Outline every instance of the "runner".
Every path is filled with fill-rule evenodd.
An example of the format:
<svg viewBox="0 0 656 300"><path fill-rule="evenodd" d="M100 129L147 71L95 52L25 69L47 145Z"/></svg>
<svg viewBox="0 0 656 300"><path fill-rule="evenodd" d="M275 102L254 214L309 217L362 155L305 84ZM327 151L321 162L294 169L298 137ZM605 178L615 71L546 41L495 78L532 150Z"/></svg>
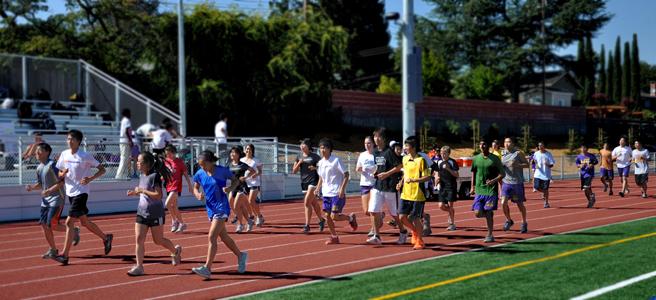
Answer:
<svg viewBox="0 0 656 300"><path fill-rule="evenodd" d="M180 245L175 245L168 239L164 237L163 226L165 223L165 215L164 206L162 202L162 180L171 181L171 173L164 163L157 158L153 154L144 151L140 155L137 162L138 168L141 173L139 185L132 190L127 191L127 196L136 196L140 198L137 210L137 214L135 226L136 251L136 265L126 273L130 276L139 276L144 275L144 269L143 264L145 252L145 242L149 228L154 243L163 247L171 252L172 262L173 267L180 264L182 248Z"/></svg>
<svg viewBox="0 0 656 300"><path fill-rule="evenodd" d="M580 149L581 153L577 156L576 161L576 165L580 170L581 188L585 193L586 198L588 202L587 208L592 208L596 202L595 195L592 191L592 180L594 176L594 166L598 164L598 161L595 155L589 153L586 145L581 145Z"/></svg>
<svg viewBox="0 0 656 300"><path fill-rule="evenodd" d="M246 180L251 179L258 173L246 164L240 161L243 154L239 147L232 147L229 153L230 159L228 166L233 175L240 181L240 185L229 194L229 200L237 218L239 223L236 227L235 232L240 234L244 229L244 220L246 220L248 225L246 229L247 232L251 232L254 224L253 220L248 217L248 207L247 203L248 199L246 195L248 195ZM253 174L249 176L245 176L247 172Z"/></svg>
<svg viewBox="0 0 656 300"><path fill-rule="evenodd" d="M182 177L184 177L188 186L189 192L193 194L193 187L185 165L184 161L176 156L177 150L174 145L167 145L165 148L165 154L166 156L165 165L168 169L171 176L166 182L166 189L167 195L165 205L171 215L172 221L171 232L181 233L188 227L183 221L181 212L179 211L177 202L182 192Z"/></svg>
<svg viewBox="0 0 656 300"><path fill-rule="evenodd" d="M490 153L491 153L496 156L501 160L502 158L502 151L500 148L500 144L498 140L493 140L491 146Z"/></svg>
<svg viewBox="0 0 656 300"><path fill-rule="evenodd" d="M301 185L301 190L305 195L304 199L305 215L305 224L303 227L303 232L308 235L310 231L310 225L313 209L319 220L318 224L320 232L323 232L325 224L325 220L322 216L320 204L321 199L314 194L319 181L319 176L317 172L317 165L321 158L320 156L314 153L310 139L303 139L300 144L301 154L297 157L291 173L295 174L300 171Z"/></svg>
<svg viewBox="0 0 656 300"><path fill-rule="evenodd" d="M424 189L425 187L423 183L427 182L430 178L430 173L427 160L417 153L418 143L416 137L412 136L406 139L404 143L404 147L407 152L402 161L404 177L396 186L402 189L401 198L401 203L399 211L400 215L400 223L410 230L412 234L412 242L414 250L420 250L425 248L425 244L422 237L422 232L420 229L422 226L421 219L424 214L424 208L426 199Z"/></svg>
<svg viewBox="0 0 656 300"><path fill-rule="evenodd" d="M78 234L79 228L74 228L75 221L79 220L81 224L97 236L103 241L105 255L109 254L112 248L113 235L104 233L95 223L88 219L89 210L87 207L87 201L90 190L89 183L105 174L105 167L101 164L91 155L80 149L80 145L83 140L83 133L77 130L69 130L67 137L67 143L70 148L61 153L56 166L60 171L59 177L65 177L66 195L69 197L70 207L66 221L67 230L65 240L65 245L62 254L55 257L54 259L64 265L68 265L69 259L69 252L72 244L78 244L75 238ZM89 176L91 168L96 168L99 170L94 174Z"/></svg>
<svg viewBox="0 0 656 300"><path fill-rule="evenodd" d="M649 151L647 149L643 149L642 145L639 141L635 141L634 144L635 148L632 153L633 162L635 163L635 170L634 168L636 186L637 184L641 189L641 198L648 198L647 192L648 172Z"/></svg>
<svg viewBox="0 0 656 300"><path fill-rule="evenodd" d="M331 140L324 138L319 143L322 158L317 165L317 171L319 175L319 181L315 193L318 196L320 190L323 200L323 209L328 222L328 226L331 234L331 236L325 245L340 244L339 238L335 229L334 221L347 221L354 232L358 226L356 216L353 212L347 216L342 213L346 201L345 192L349 177L349 172L342 164L338 157L332 155L333 145Z"/></svg>
<svg viewBox="0 0 656 300"><path fill-rule="evenodd" d="M152 138L151 149L154 154L159 156L163 156L165 147L172 141L173 137L170 132L173 130L173 125L170 123L165 123L163 121L158 130L153 131L149 134Z"/></svg>
<svg viewBox="0 0 656 300"><path fill-rule="evenodd" d="M360 187L362 202L363 213L367 216L371 216L368 210L370 197L375 181L376 164L374 158L374 142L372 136L367 136L364 140L365 151L360 153L356 165L356 172L361 172L360 183ZM373 223L370 233L374 231Z"/></svg>
<svg viewBox="0 0 656 300"><path fill-rule="evenodd" d="M472 167L471 167L473 182L470 194L475 196L472 208L477 218L486 218L487 230L487 235L483 242L490 243L495 241L493 235L494 211L497 210L498 202L498 183L504 178L505 174L503 166L498 157L490 153L489 148L486 142L481 141L479 145L481 153L477 155L473 158Z"/></svg>
<svg viewBox="0 0 656 300"><path fill-rule="evenodd" d="M529 164L524 154L520 150L515 148L512 138L505 138L504 145L505 150L503 151L502 160L506 176L502 179L502 193L501 198L502 202L503 212L506 218L506 221L503 228L506 232L515 224L510 215L509 200L516 204L522 216L522 224L520 229L520 233L527 233L528 231L526 206L525 208L524 202L526 201L524 187L524 168L528 168Z"/></svg>
<svg viewBox="0 0 656 300"><path fill-rule="evenodd" d="M631 162L631 157L632 151L631 147L627 146L627 140L624 136L619 140L619 145L612 152L612 158L616 163L618 170L618 175L620 176L622 184L622 188L619 194L622 198L626 194L630 193L628 185L628 178L630 170Z"/></svg>
<svg viewBox="0 0 656 300"><path fill-rule="evenodd" d="M535 152L533 156L533 161L535 162L534 181L533 188L543 194L542 199L544 202L544 208L550 208L549 199L549 192L551 177L552 179L551 170L555 163L555 161L551 153L546 150L544 142L538 142L538 151Z"/></svg>
<svg viewBox="0 0 656 300"><path fill-rule="evenodd" d="M258 202L258 196L261 192L261 178L263 167L263 163L255 157L255 148L253 144L248 144L245 149L245 157L241 158L241 162L245 163L252 169L256 171L255 174L251 174L249 170L246 175L247 176L246 185L247 183L246 190L248 194L249 224L255 223L256 227L262 227L264 223L264 218L261 212Z"/></svg>
<svg viewBox="0 0 656 300"><path fill-rule="evenodd" d="M54 258L59 254L54 239L53 231L66 232L66 226L60 224L59 219L64 207L64 202L65 196L63 188L64 182L59 176L59 170L55 167L55 163L50 158L52 148L46 143L38 143L35 148L35 154L37 159L40 163L37 169L36 176L37 181L35 184L26 186L26 190L29 192L36 190L42 190L41 194L42 198L41 205L41 217L39 223L41 226L47 242L49 246L49 250L41 257L45 258ZM74 240L79 241L79 230L75 230Z"/></svg>
<svg viewBox="0 0 656 300"><path fill-rule="evenodd" d="M608 192L608 195L611 196L613 195L613 181L614 177L613 162L612 153L609 149L608 143L604 143L602 148L600 152L601 163L600 172L601 181L604 186L604 192Z"/></svg>
<svg viewBox="0 0 656 300"><path fill-rule="evenodd" d="M455 203L457 200L457 179L459 176L459 167L456 161L450 157L451 149L449 146L443 146L440 151L440 159L436 163L432 164L431 168L434 175L434 190L438 197L440 209L448 213L448 231L454 231L457 229L455 223Z"/></svg>
<svg viewBox="0 0 656 300"><path fill-rule="evenodd" d="M198 164L200 168L193 177L194 185L193 195L200 201L204 199L208 217L211 223L208 235L209 242L206 263L198 267L192 268L192 271L203 278L210 279L212 273L211 270L217 250L217 239L220 238L223 243L234 253L238 260L238 273L245 273L248 256L247 252L242 252L237 246L234 241L228 234L225 224L230 214L230 208L226 193L230 193L240 185L240 180L232 174L229 168L217 165L218 158L210 151L203 151L198 157ZM231 185L226 187L228 180Z"/></svg>
<svg viewBox="0 0 656 300"><path fill-rule="evenodd" d="M376 166L374 187L371 191L371 197L369 202L368 211L371 216L372 226L372 230L366 242L370 244L381 244L380 230L383 222L383 208L386 207L399 229L400 235L397 244L405 244L407 239L407 232L404 227L400 222L398 215L398 200L397 185L400 180L400 171L402 167L402 161L400 155L396 150L398 143L392 143L392 147L388 147L387 140L387 130L381 127L375 130L373 134L377 149L374 153L374 158Z"/></svg>

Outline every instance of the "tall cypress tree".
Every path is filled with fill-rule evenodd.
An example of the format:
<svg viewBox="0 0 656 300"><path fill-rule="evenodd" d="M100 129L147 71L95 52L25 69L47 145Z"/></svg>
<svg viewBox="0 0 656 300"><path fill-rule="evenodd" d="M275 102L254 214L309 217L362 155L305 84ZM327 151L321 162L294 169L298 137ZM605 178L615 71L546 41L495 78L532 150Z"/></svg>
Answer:
<svg viewBox="0 0 656 300"><path fill-rule="evenodd" d="M609 51L608 56L607 78L606 87L606 94L611 103L614 103L614 80L615 76L613 51Z"/></svg>
<svg viewBox="0 0 656 300"><path fill-rule="evenodd" d="M622 59L621 52L621 43L619 35L616 40L615 48L614 53L614 64L613 69L614 67L613 88L613 99L615 103L621 102L622 98L622 70L621 57Z"/></svg>
<svg viewBox="0 0 656 300"><path fill-rule="evenodd" d="M599 82L598 87L598 92L600 93L604 93L604 95L607 91L607 87L606 83L607 77L607 73L605 61L606 60L605 55L605 47L602 43L599 57L600 59L598 82Z"/></svg>
<svg viewBox="0 0 656 300"><path fill-rule="evenodd" d="M585 90L586 100L590 104L594 93L595 89L595 77L596 61L595 54L592 43L590 34L586 37L585 50L585 71L586 81L584 86Z"/></svg>
<svg viewBox="0 0 656 300"><path fill-rule="evenodd" d="M580 81L581 85L585 79L585 72L586 58L585 53L586 55L585 48L586 48L585 43L585 39L581 38L578 43L577 55L577 59L575 68L574 72L575 72L577 79Z"/></svg>
<svg viewBox="0 0 656 300"><path fill-rule="evenodd" d="M631 58L630 47L629 42L624 42L624 51L623 56L624 54L622 73L622 99L626 99L631 97Z"/></svg>
<svg viewBox="0 0 656 300"><path fill-rule="evenodd" d="M638 44L637 35L635 32L633 35L632 48L632 52L631 63L632 61L631 70L631 81L632 85L631 92L632 98L638 103L640 103L640 85L641 81L640 66L639 51Z"/></svg>

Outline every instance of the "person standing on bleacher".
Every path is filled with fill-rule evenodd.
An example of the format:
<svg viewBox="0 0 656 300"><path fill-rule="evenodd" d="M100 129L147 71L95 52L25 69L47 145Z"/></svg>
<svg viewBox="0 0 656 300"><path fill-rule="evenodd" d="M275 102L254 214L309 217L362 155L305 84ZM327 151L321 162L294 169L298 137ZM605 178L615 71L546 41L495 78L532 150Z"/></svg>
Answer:
<svg viewBox="0 0 656 300"><path fill-rule="evenodd" d="M131 150L133 147L131 121L130 122L131 115L131 111L128 109L124 109L122 112L122 118L120 124L120 160L118 168L116 174L115 179L128 179L130 174L131 158Z"/></svg>

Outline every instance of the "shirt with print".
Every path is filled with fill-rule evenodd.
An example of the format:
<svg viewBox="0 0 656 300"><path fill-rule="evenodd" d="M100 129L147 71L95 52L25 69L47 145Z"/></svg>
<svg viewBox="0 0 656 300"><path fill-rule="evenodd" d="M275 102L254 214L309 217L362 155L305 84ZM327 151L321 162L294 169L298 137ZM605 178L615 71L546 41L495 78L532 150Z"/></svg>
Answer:
<svg viewBox="0 0 656 300"><path fill-rule="evenodd" d="M399 173L395 174L383 180L378 179L377 175L381 173L386 172L402 164L402 159L396 154L392 148L388 147L383 150L374 152L374 159L377 167L375 172L376 180L374 186L375 190L386 192L392 192L396 193L396 186L400 179Z"/></svg>
<svg viewBox="0 0 656 300"><path fill-rule="evenodd" d="M321 158L318 154L312 152L305 156L301 155L297 156L296 161L301 161L300 168L301 183L303 184L316 186L318 184L319 176L316 169L317 165ZM314 170L309 170L310 166L314 167Z"/></svg>
<svg viewBox="0 0 656 300"><path fill-rule="evenodd" d="M249 170L249 166L241 161L236 164L235 164L231 162L228 166L233 175L238 179L242 177L245 177L248 170ZM242 189L247 186L246 182L244 181L245 182L240 182L239 189Z"/></svg>
<svg viewBox="0 0 656 300"><path fill-rule="evenodd" d="M376 166L375 162L374 155L364 150L359 156L356 165L357 167L361 167L362 169L360 181L360 186L373 186L376 180L374 174L376 170Z"/></svg>
<svg viewBox="0 0 656 300"><path fill-rule="evenodd" d="M607 170L612 170L612 153L611 151L602 149L600 152L601 168L603 168Z"/></svg>
<svg viewBox="0 0 656 300"><path fill-rule="evenodd" d="M345 177L346 169L343 165L338 157L332 155L327 159L324 158L319 161L317 168L318 168L318 173L322 180L321 192L323 197L334 197L339 196L340 188Z"/></svg>
<svg viewBox="0 0 656 300"><path fill-rule="evenodd" d="M171 134L166 130L161 128L152 132L152 138L151 147L154 149L164 149L168 143L172 142L172 138Z"/></svg>
<svg viewBox="0 0 656 300"><path fill-rule="evenodd" d="M80 149L74 154L72 154L70 148L61 153L56 165L57 169L61 170L64 169L68 170L65 179L66 195L70 197L78 196L78 195L90 192L89 184L83 185L79 182L84 178L93 175L91 172L91 168L98 167L100 164L92 155Z"/></svg>
<svg viewBox="0 0 656 300"><path fill-rule="evenodd" d="M246 158L248 157L244 157L240 159L240 161L246 164L257 172L258 172L259 168L263 166L263 164L258 158L254 157L251 159ZM254 187L260 187L261 185L261 174L260 174L254 178L255 179L249 178L246 179L246 183L249 188ZM249 177L251 175L249 170L248 172L247 170L245 176Z"/></svg>
<svg viewBox="0 0 656 300"><path fill-rule="evenodd" d="M447 169L447 165L452 171L459 172L459 167L456 161L452 158L448 158L448 161L439 160L431 166L432 171L438 173L440 178L440 182L439 183L442 189L457 189L457 177L453 176Z"/></svg>
<svg viewBox="0 0 656 300"><path fill-rule="evenodd" d="M632 152L633 163L634 162L635 163L635 167L634 171L635 175L639 175L648 173L648 169L649 151L646 149L639 150L635 148Z"/></svg>
<svg viewBox="0 0 656 300"><path fill-rule="evenodd" d="M521 167L520 164L529 164L522 152L518 150L511 152L504 149L502 156L502 163L504 167L505 177L501 180L506 184L523 184L524 180L524 167Z"/></svg>
<svg viewBox="0 0 656 300"><path fill-rule="evenodd" d="M475 175L475 191L476 195L487 196L498 196L498 183L491 185L486 184L487 180L495 179L498 175L505 174L503 165L497 156L491 153L486 157L481 154L476 155L473 159L471 170Z"/></svg>
<svg viewBox="0 0 656 300"><path fill-rule="evenodd" d="M205 170L200 169L194 174L193 181L201 186L202 189L205 196L205 204L208 218L212 219L213 215L230 215L230 207L228 202L228 198L223 189L226 185L227 180L231 179L233 175L229 168L220 165L216 165L213 174L210 176Z"/></svg>
<svg viewBox="0 0 656 300"><path fill-rule="evenodd" d="M405 178L413 179L417 179L431 175L430 174L428 164L425 158L417 154L414 158L409 155L404 156L402 161L403 167L403 173ZM408 201L426 201L425 192L425 187L424 183L412 182L414 183L404 183L402 188L401 199Z"/></svg>
<svg viewBox="0 0 656 300"><path fill-rule="evenodd" d="M54 161L48 159L47 163L40 163L36 170L37 181L41 186L42 189L45 190L55 185L59 182L59 171L55 165ZM65 196L63 187L60 187L50 194L42 198L42 202L41 207L58 207L64 204L64 200Z"/></svg>
<svg viewBox="0 0 656 300"><path fill-rule="evenodd" d="M623 146L617 146L612 152L612 156L617 158L616 159L616 163L618 168L623 168L630 167L631 163L631 156L632 152L631 147L627 146L621 147Z"/></svg>
<svg viewBox="0 0 656 300"><path fill-rule="evenodd" d="M535 163L535 167L534 178L542 180L551 180L552 176L551 168L548 166L552 166L555 164L555 160L550 152L546 151L544 153L540 151L536 151L533 155L533 160Z"/></svg>
<svg viewBox="0 0 656 300"><path fill-rule="evenodd" d="M576 158L576 164L580 169L580 177L585 178L594 177L594 165L598 164L598 160L597 160L596 156L590 153L583 154L579 154Z"/></svg>
<svg viewBox="0 0 656 300"><path fill-rule="evenodd" d="M162 200L154 199L148 195L143 192L140 196L139 202L136 214L144 218L149 218L153 219L160 218L164 216L164 205ZM154 191L162 185L160 175L156 173L152 173L148 175L141 175L139 181L139 188L149 191Z"/></svg>
<svg viewBox="0 0 656 300"><path fill-rule="evenodd" d="M182 192L182 188L183 184L182 179L183 176L187 171L186 165L182 159L176 157L172 159L166 158L165 165L169 170L171 174L171 178L166 183L166 191L169 192L175 191Z"/></svg>

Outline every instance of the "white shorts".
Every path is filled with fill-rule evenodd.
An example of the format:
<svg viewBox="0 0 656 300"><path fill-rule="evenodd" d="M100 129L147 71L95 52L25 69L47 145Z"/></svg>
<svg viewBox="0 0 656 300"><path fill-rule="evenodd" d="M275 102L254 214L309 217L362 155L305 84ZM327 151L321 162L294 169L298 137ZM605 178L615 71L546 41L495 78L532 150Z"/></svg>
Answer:
<svg viewBox="0 0 656 300"><path fill-rule="evenodd" d="M383 192L376 189L372 189L368 208L368 212L373 213L383 213L383 207L385 206L389 212L391 216L398 216L398 198L397 193L393 192Z"/></svg>

